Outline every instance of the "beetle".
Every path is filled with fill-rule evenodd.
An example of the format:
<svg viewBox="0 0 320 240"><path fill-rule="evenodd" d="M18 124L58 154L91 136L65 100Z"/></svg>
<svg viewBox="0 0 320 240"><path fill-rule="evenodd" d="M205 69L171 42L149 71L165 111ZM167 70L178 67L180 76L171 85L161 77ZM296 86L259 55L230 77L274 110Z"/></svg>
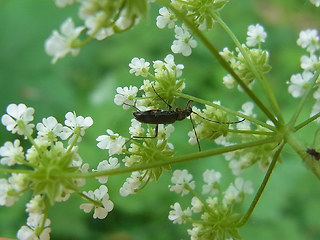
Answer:
<svg viewBox="0 0 320 240"><path fill-rule="evenodd" d="M193 121L192 120L191 113L195 114L204 119L211 122L222 124L234 124L239 123L244 121L244 119L238 121L230 122L221 122L207 119L192 110L190 103L193 100L189 100L186 105L185 109L179 108L172 110L172 106L163 99L156 91L152 84L152 87L156 95L168 106L169 110L160 110L162 109L143 111L137 111L133 112L133 115L138 122L149 124L156 124L155 131L155 136L133 136L133 138L156 138L158 135L158 124L169 124L173 123L177 121L181 121L190 116L190 119L195 135L199 151L201 151L200 143L199 142Z"/></svg>

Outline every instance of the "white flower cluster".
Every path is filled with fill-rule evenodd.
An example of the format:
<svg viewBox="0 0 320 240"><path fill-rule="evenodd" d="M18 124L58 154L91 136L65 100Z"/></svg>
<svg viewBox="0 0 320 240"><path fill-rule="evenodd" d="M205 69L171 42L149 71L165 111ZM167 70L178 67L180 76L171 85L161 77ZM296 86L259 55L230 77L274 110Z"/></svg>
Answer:
<svg viewBox="0 0 320 240"><path fill-rule="evenodd" d="M173 13L170 12L166 7L162 7L161 9L160 7L159 14L160 14L157 18L156 24L158 28L162 29L166 27L167 25L169 29L170 29L174 28L176 41L174 39L171 49L173 53L180 53L184 56L190 56L192 52L192 48L194 48L197 46L197 42L193 39L191 34L188 29L183 23L181 27L180 27L174 24L177 20Z"/></svg>
<svg viewBox="0 0 320 240"><path fill-rule="evenodd" d="M269 53L265 50L261 50L261 43L265 42L267 35L263 27L259 24L254 25L250 25L248 28L246 43L241 46L242 49L236 48L236 53L232 52L228 48L224 48L222 52L220 52L221 56L226 60L237 74L244 82L249 88L253 85L255 78L251 68L247 61L247 57L251 60L251 64L253 64L257 70L263 72L263 73L268 72L271 68L268 64ZM223 77L223 81L224 85L228 88L232 88L236 86L236 82L230 74ZM242 91L242 89L238 84L238 89ZM245 53L248 56L244 56Z"/></svg>
<svg viewBox="0 0 320 240"><path fill-rule="evenodd" d="M293 74L288 82L289 87L288 88L289 93L295 98L298 98L303 96L307 89L310 85L313 78L314 72L319 68L320 64L320 58L319 54L320 46L320 38L316 29L308 29L300 32L299 37L297 41L297 44L308 52L308 54L302 56L300 60L301 62L301 67L303 71L302 73ZM311 116L312 116L319 112L320 106L320 90L319 88L314 92L313 96L316 101L312 109Z"/></svg>
<svg viewBox="0 0 320 240"><path fill-rule="evenodd" d="M252 183L241 178L236 178L234 183L230 184L226 191L222 192L220 185L221 173L214 170L206 170L203 174L203 180L205 183L202 187L202 195L208 194L208 198L204 199L195 192L195 184L192 180L192 175L186 170L177 170L173 172L173 176L171 180L174 185L169 186L170 190L182 195L190 193L194 195L191 200L191 206L183 210L180 203L177 202L171 206L172 210L170 210L168 218L175 223L180 224L188 222L192 222L193 228L188 230L188 233L191 237L191 239L223 239L219 234L229 235L231 238L236 230L237 221L239 221L238 214L233 212L233 207L243 201L246 194L252 194L253 192ZM199 213L201 218L196 219Z"/></svg>
<svg viewBox="0 0 320 240"><path fill-rule="evenodd" d="M50 227L50 221L47 217L48 207L56 201L67 201L71 193L78 192L74 190L85 185L85 180L79 177L72 179L67 174L79 174L88 172L89 166L87 163L83 164L82 160L77 151L76 143L81 141L81 137L85 135L85 130L94 123L91 117L76 116L76 113L68 112L63 126L52 116L42 119L42 122L36 124L30 123L33 119L34 109L22 104L10 104L7 108L7 113L1 117L1 121L8 131L22 135L29 140L32 145L28 150L24 151L18 139L11 142L5 142L0 149L0 164L10 167L20 164L25 166L24 170L15 169L15 173L11 173L7 180L6 178L0 178L0 206L12 206L25 191L32 190L36 194L26 206L26 210L29 214L26 225L22 226L17 234L18 239L49 239ZM106 186L102 185L99 189L81 195L90 202L79 206L86 212L90 212L93 207L95 209L93 217L101 219L106 217L113 207L113 203L109 199L108 190ZM118 161L115 157L98 163L97 172L113 169L119 167ZM104 176L98 177L99 183L106 183L108 179ZM32 134L35 127L37 131L37 137L33 139ZM68 140L67 147L64 147L64 140Z"/></svg>
<svg viewBox="0 0 320 240"><path fill-rule="evenodd" d="M320 5L320 0L311 0L309 1L317 7L319 7Z"/></svg>
<svg viewBox="0 0 320 240"><path fill-rule="evenodd" d="M110 1L88 0L55 0L57 7L63 8L69 5L78 3L80 4L79 8L78 15L83 22L83 26L75 27L73 21L70 17L62 24L60 29L61 33L55 30L45 43L45 49L48 55L53 56L52 63L56 63L58 59L65 57L69 52L73 55L77 55L82 47L93 39L102 40L116 33L122 32L129 29L139 22L143 15L145 15L147 0L142 0L138 2L134 1ZM81 40L79 39L80 35L84 30L88 36L86 39Z"/></svg>

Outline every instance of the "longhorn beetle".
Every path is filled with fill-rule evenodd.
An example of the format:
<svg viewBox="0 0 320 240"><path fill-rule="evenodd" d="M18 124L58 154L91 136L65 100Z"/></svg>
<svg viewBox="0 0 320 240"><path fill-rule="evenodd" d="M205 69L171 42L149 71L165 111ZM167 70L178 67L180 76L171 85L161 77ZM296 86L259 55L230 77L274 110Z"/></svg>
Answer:
<svg viewBox="0 0 320 240"><path fill-rule="evenodd" d="M193 100L189 100L186 105L185 109L179 108L172 110L172 106L168 103L157 93L152 84L152 87L156 95L168 106L169 110L159 110L161 109L156 110L140 111L132 112L136 120L142 123L151 124L156 124L155 131L155 136L134 136L131 138L156 138L158 135L158 124L170 124L179 121L183 120L189 116L190 116L190 120L195 134L199 151L201 151L200 144L197 135L194 124L191 117L191 112L197 115L203 119L212 122L222 124L234 124L239 123L244 121L244 119L238 121L230 122L221 122L207 119L192 110L189 103Z"/></svg>

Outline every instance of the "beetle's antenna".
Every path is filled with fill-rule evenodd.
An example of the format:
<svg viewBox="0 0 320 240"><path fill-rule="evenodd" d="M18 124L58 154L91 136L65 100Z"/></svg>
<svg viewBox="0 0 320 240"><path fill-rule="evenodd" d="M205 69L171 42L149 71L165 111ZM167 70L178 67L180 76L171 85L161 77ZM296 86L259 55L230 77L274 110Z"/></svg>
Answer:
<svg viewBox="0 0 320 240"><path fill-rule="evenodd" d="M169 110L173 109L172 108L172 106L165 101L156 91L157 90L155 90L153 85L151 85L156 95L169 107Z"/></svg>
<svg viewBox="0 0 320 240"><path fill-rule="evenodd" d="M245 119L245 118L242 119L238 121L227 122L223 122L211 120L204 117L197 113L193 111L191 112L197 115L203 119L211 122L222 124L235 124L240 123L246 120Z"/></svg>

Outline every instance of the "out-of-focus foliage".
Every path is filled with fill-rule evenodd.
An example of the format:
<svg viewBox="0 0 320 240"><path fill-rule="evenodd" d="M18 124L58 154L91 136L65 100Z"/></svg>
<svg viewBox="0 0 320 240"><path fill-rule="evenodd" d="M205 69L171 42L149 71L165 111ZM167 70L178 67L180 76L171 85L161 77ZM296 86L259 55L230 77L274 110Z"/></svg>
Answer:
<svg viewBox="0 0 320 240"><path fill-rule="evenodd" d="M133 57L142 57L149 61L162 59L169 53L174 34L169 30L160 30L155 27L158 6L154 5L146 19L132 30L100 42L94 41L82 49L78 58L69 56L52 66L51 59L44 53L44 40L69 16L76 16L76 8L70 7L62 10L55 7L53 1L33 0L1 0L0 5L0 101L0 115L4 114L6 106L11 103L23 103L36 109L35 122L40 121L43 117L54 116L62 123L66 111L74 111L83 116L91 116L94 120L94 124L81 144L81 156L94 167L100 161L107 158L107 153L96 148L96 137L110 127L124 136L129 136L128 129L132 114L113 104L115 90L117 86L139 85L143 79L130 75L128 65ZM55 205L49 214L52 221L52 239L109 239L113 240L150 239L158 240L187 238L184 229L178 225L172 225L167 218L169 206L176 201L176 196L168 191L170 173L161 177L159 183L153 183L138 194L125 198L119 197L119 189L127 176L112 177L108 183L110 196L116 207L105 220L95 220L78 209L82 199L74 197L71 201ZM241 230L244 239L288 239L292 240L309 239L320 239L320 224L317 219L320 212L320 199L319 182L302 164L300 160L288 149L283 158L283 163L278 165L248 225ZM295 101L287 93L286 82L291 75L299 71L299 59L302 52L296 45L296 39L301 28L320 28L319 16L320 10L315 8L307 1L278 1L248 0L246 1L231 1L223 11L222 17L239 38L244 42L248 25L258 23L263 25L268 34L266 46L271 55L272 70L268 75L285 115L291 112L295 107ZM234 92L223 88L222 77L225 73L214 59L205 50L201 44L188 59L177 55L175 62L185 64L186 92L210 100L220 100L227 106L239 109L238 101L234 101ZM10 208L0 207L0 237L14 237L17 230L25 221L24 205L28 195ZM200 175L207 168L219 169L225 176L231 173L220 168L228 166L221 158L214 158L172 167L175 168L190 167L189 172ZM175 124L176 131L172 138L178 152L185 151L187 144L187 132L192 128L189 121ZM233 47L231 42L219 27L214 27L212 32L208 33L210 39L221 49L225 46ZM263 176L262 172L252 170L249 175L258 188ZM0 145L9 140L13 139L4 127L0 127ZM197 147L188 147L189 151L197 151ZM203 147L208 147L212 143L204 142ZM243 100L247 96L236 94ZM304 138L310 143L307 133Z"/></svg>

